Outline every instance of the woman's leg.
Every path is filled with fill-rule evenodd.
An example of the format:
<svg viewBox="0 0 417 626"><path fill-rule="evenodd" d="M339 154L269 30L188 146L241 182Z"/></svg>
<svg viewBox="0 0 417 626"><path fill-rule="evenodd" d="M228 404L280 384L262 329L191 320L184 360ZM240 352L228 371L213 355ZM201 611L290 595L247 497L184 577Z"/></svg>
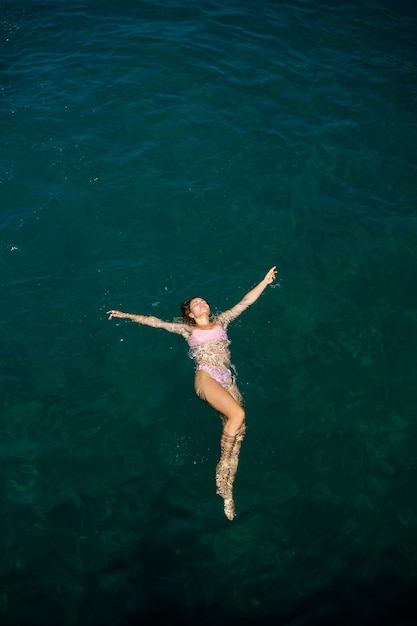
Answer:
<svg viewBox="0 0 417 626"><path fill-rule="evenodd" d="M209 373L204 370L197 370L195 377L195 389L198 396L207 402L227 420L224 423L224 432L233 437L243 424L245 417L245 412L241 403L234 398L232 393L227 390L211 377ZM240 400L240 393L238 396Z"/></svg>
<svg viewBox="0 0 417 626"><path fill-rule="evenodd" d="M220 443L221 453L220 459L216 469L216 492L224 499L224 512L231 521L235 515L233 496L233 485L237 469L239 453L245 430L245 412L241 405L242 400L240 393L234 384L233 396L208 374L205 370L196 372L195 387L197 395L208 403L222 415L224 425Z"/></svg>
<svg viewBox="0 0 417 626"><path fill-rule="evenodd" d="M233 487L234 482L238 466L241 445L246 433L246 425L244 421L242 425L235 435L229 460L228 464L229 466L229 472L227 478L227 483Z"/></svg>
<svg viewBox="0 0 417 626"><path fill-rule="evenodd" d="M230 436L223 430L220 442L220 451L221 449L220 459L216 467L216 493L222 497L224 501L224 510L226 517L231 520L235 517L235 513L233 495L233 480L231 480L231 468L233 447L235 442L235 436Z"/></svg>

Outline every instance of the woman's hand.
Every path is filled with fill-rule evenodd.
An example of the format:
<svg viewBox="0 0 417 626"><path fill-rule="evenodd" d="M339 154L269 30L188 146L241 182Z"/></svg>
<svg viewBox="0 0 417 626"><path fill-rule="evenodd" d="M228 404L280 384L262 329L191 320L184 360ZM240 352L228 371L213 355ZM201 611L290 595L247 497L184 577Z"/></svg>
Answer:
<svg viewBox="0 0 417 626"><path fill-rule="evenodd" d="M272 283L275 279L277 274L277 271L276 266L273 266L267 273L265 276L264 281L268 284Z"/></svg>
<svg viewBox="0 0 417 626"><path fill-rule="evenodd" d="M111 310L107 311L107 315L109 315L109 318L107 319L111 320L113 317L118 318L126 318L127 316L127 314L118 310Z"/></svg>

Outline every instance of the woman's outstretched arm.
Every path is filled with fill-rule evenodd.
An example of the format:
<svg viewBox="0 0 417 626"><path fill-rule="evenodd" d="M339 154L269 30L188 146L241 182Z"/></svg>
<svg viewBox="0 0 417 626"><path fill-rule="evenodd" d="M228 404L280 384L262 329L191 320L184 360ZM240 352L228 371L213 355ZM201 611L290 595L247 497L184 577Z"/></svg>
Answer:
<svg viewBox="0 0 417 626"><path fill-rule="evenodd" d="M106 313L109 315L109 320L115 318L128 319L137 323L156 328L160 328L172 333L183 334L190 334L186 324L172 322L166 322L154 316L149 316L127 313L117 310L110 310Z"/></svg>
<svg viewBox="0 0 417 626"><path fill-rule="evenodd" d="M228 310L223 312L217 318L218 323L229 323L237 317L258 299L268 285L272 283L275 279L277 274L276 266L273 266L266 274L262 281L261 281L243 297L241 301Z"/></svg>

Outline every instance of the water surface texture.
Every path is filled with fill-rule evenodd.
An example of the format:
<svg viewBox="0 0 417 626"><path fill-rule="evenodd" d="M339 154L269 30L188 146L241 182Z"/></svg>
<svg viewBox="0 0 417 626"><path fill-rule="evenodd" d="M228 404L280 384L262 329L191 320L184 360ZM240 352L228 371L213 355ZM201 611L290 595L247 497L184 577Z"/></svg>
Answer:
<svg viewBox="0 0 417 626"><path fill-rule="evenodd" d="M263 620L286 625L374 623L384 615L395 623L412 607L417 564L417 166L417 21L414 3L405 1L243 0L90 0L0 1L0 279L2 302L0 321L0 537L0 624L10 626L123 626L162 616L200 624L258 623ZM280 277L230 328L231 349L247 411L247 429L235 485L237 518L228 522L213 482L221 429L219 417L194 395L192 364L183 338L123 320L107 320L106 311L112 308L174 320L182 300L201 294L217 312L236 303L276 263Z"/></svg>

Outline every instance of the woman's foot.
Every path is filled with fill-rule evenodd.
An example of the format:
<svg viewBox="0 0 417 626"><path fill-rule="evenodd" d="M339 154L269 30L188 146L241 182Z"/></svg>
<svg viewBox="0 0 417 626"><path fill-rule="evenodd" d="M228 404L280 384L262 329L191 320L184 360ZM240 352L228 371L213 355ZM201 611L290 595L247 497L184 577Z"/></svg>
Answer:
<svg viewBox="0 0 417 626"><path fill-rule="evenodd" d="M233 520L235 516L235 510L233 498L227 497L225 498L224 499L224 511L226 516L229 520Z"/></svg>

